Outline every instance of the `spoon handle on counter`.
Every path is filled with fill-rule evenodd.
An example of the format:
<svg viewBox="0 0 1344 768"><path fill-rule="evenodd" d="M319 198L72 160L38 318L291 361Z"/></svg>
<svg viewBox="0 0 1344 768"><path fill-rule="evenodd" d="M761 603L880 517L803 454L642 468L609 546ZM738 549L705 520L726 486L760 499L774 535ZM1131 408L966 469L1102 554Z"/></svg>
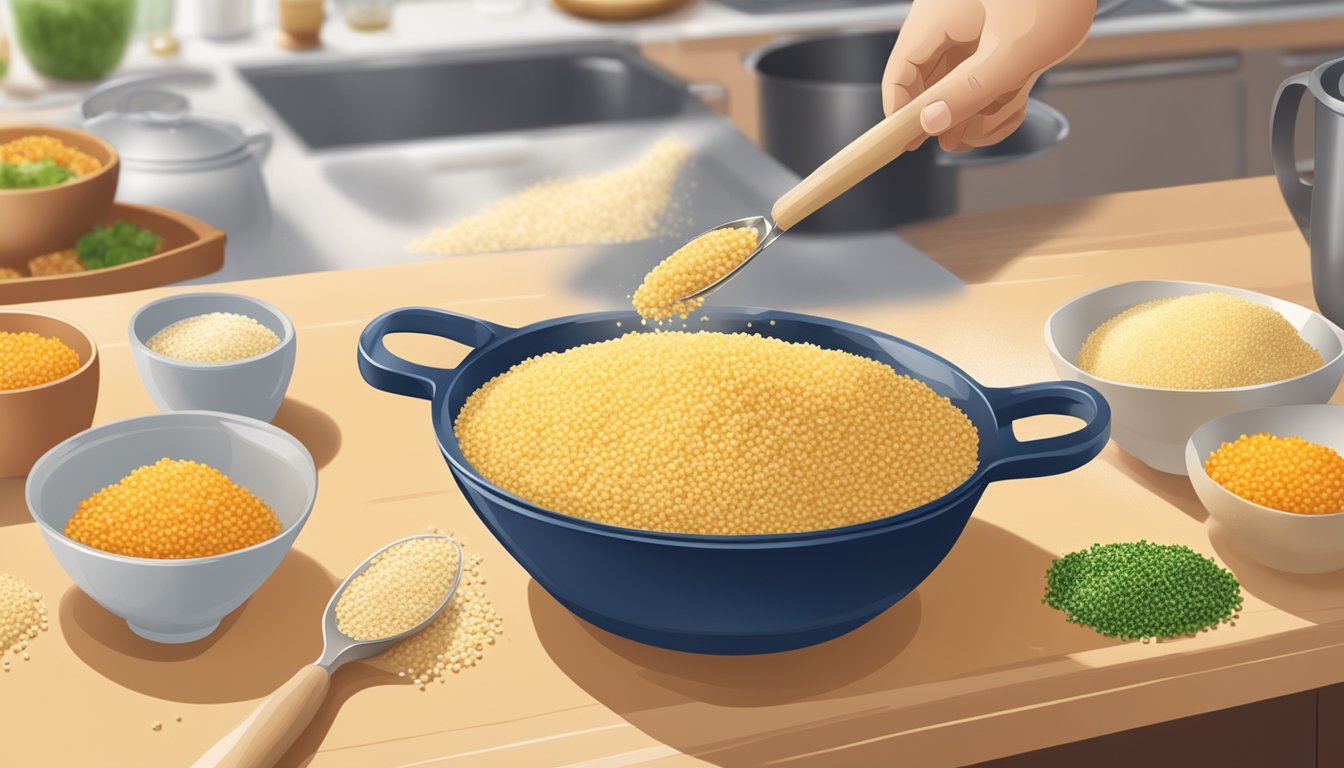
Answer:
<svg viewBox="0 0 1344 768"><path fill-rule="evenodd" d="M787 230L902 154L908 145L925 134L919 116L929 100L927 93L922 95L884 119L838 152L775 202L771 212L772 217L781 230Z"/></svg>
<svg viewBox="0 0 1344 768"><path fill-rule="evenodd" d="M330 674L324 667L312 663L302 669L264 701L236 728L218 742L194 764L192 768L271 768L305 729L317 712L329 688Z"/></svg>

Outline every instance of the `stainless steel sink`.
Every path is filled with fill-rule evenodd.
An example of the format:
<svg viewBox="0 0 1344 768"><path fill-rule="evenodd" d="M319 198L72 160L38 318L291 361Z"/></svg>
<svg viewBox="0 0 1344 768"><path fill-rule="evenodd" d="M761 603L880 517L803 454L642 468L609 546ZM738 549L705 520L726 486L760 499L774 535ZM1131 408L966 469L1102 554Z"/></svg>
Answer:
<svg viewBox="0 0 1344 768"><path fill-rule="evenodd" d="M681 83L652 66L629 47L600 43L577 46L529 48L241 68L241 75L309 148L318 149L542 129L585 124L664 119L705 110Z"/></svg>

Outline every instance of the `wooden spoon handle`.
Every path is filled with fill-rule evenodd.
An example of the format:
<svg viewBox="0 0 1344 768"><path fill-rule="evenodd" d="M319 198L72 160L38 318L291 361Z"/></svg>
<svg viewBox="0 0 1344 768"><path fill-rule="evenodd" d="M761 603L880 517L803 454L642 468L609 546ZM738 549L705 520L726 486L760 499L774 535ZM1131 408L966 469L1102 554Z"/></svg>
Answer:
<svg viewBox="0 0 1344 768"><path fill-rule="evenodd" d="M924 135L919 115L930 99L925 93L884 119L831 157L797 185L778 199L772 209L772 216L781 230L787 230L902 154L910 143Z"/></svg>
<svg viewBox="0 0 1344 768"><path fill-rule="evenodd" d="M313 664L303 668L255 709L240 725L218 742L194 764L193 768L272 768L312 720L323 701L329 687L330 676L325 668Z"/></svg>

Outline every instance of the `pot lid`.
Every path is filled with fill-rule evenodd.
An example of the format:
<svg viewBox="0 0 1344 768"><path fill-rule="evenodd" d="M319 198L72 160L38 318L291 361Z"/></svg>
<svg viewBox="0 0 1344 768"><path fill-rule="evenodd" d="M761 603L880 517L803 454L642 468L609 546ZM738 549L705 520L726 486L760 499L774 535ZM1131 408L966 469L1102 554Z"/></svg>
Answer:
<svg viewBox="0 0 1344 768"><path fill-rule="evenodd" d="M153 88L133 91L124 96L113 109L89 119L86 124L89 129L112 144L126 160L162 163L183 163L214 159L240 151L245 146L246 136L239 127L231 123L192 114L188 98L171 91Z"/></svg>

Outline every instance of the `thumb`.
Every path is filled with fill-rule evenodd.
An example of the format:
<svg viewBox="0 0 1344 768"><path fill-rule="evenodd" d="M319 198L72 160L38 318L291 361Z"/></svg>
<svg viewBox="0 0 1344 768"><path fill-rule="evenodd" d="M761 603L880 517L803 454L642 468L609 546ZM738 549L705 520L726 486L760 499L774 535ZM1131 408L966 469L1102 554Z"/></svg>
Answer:
<svg viewBox="0 0 1344 768"><path fill-rule="evenodd" d="M932 136L940 135L980 113L992 105L1004 94L1013 90L1011 83L1012 77L1006 72L1010 62L1003 56L982 48L926 90L930 100L921 112L921 124L925 132Z"/></svg>

